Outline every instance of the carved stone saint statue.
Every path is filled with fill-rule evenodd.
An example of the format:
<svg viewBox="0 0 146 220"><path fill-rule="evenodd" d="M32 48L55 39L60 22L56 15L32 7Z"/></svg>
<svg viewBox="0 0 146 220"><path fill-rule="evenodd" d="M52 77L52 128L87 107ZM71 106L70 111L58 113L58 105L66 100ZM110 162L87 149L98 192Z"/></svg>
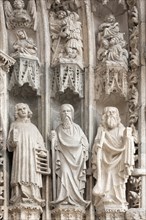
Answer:
<svg viewBox="0 0 146 220"><path fill-rule="evenodd" d="M94 142L93 151L93 167L94 177L97 179L96 184L93 189L93 194L95 197L95 206L98 207L101 205L108 205L108 206L112 205L119 206L123 209L126 209L127 205L125 194L126 189L125 188L125 184L133 168L134 162L134 142L132 134L132 129L129 127L125 128L122 123L121 125L118 108L113 107L106 107L103 112L101 125L98 129L97 135Z"/></svg>
<svg viewBox="0 0 146 220"><path fill-rule="evenodd" d="M54 200L51 204L55 206L60 205L68 205L81 206L85 207L90 203L83 199L83 195L85 186L86 178L86 162L88 159L88 141L85 135L79 125L78 125L73 122L74 114L74 110L72 105L68 104L63 104L61 107L61 119L62 123L57 127L56 131L52 131L50 138L52 141L52 151L55 151L55 156L53 159L53 173L55 172L57 176L56 180L53 181L54 190L57 185L57 199L54 195Z"/></svg>
<svg viewBox="0 0 146 220"><path fill-rule="evenodd" d="M31 204L31 203L39 205L43 205L44 199L43 201L41 197L40 190L42 187L42 178L41 173L36 171L36 165L35 150L38 150L41 155L45 157L45 149L44 142L42 136L35 125L31 123L30 119L32 115L32 113L28 105L23 103L20 103L15 106L15 122L12 123L9 133L8 142L8 150L13 152L12 174L11 175L11 196L10 203L15 204L20 203L27 203Z"/></svg>

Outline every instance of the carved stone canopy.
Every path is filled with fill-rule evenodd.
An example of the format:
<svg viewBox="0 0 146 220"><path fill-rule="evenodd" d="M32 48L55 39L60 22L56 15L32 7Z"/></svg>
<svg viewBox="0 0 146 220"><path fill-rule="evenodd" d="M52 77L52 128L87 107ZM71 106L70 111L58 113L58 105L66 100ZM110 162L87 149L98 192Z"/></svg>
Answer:
<svg viewBox="0 0 146 220"><path fill-rule="evenodd" d="M40 71L39 73L40 64L39 59L35 56L26 55L22 54L18 54L16 58L15 56L16 62L13 69L9 84L9 90L11 90L16 84L18 87L22 87L24 84L28 83L28 85L33 89L31 90L37 91L38 96L40 93Z"/></svg>
<svg viewBox="0 0 146 220"><path fill-rule="evenodd" d="M53 74L52 87L52 96L55 96L56 92L64 93L64 91L68 88L73 91L73 93L77 94L80 96L78 97L83 97L83 71L80 67L79 65L72 63L69 62L69 63L64 62L54 68Z"/></svg>

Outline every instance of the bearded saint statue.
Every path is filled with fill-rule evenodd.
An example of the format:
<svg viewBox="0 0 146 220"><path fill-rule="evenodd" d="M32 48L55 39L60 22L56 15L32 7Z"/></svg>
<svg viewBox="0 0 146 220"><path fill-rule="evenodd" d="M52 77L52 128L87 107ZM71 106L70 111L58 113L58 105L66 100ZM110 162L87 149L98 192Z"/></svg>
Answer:
<svg viewBox="0 0 146 220"><path fill-rule="evenodd" d="M83 195L85 186L86 178L86 162L88 159L88 145L89 147L88 141L85 135L79 125L75 124L73 121L74 113L74 109L72 105L68 104L63 104L61 107L61 119L62 123L58 126L54 133L49 139L54 143L52 147L53 147L55 151L55 155L53 163L54 169L52 173L56 173L56 180L53 184L54 189L57 188L56 194L54 197L54 201L51 202L54 206L66 204L69 205L82 206L86 207L89 203L83 199Z"/></svg>
<svg viewBox="0 0 146 220"><path fill-rule="evenodd" d="M120 118L118 109L114 107L105 107L102 117L102 121L97 133L94 143L93 148L93 162L92 160L93 168L93 173L96 180L96 184L93 189L93 193L95 200L95 206L98 207L101 205L118 205L122 208L126 209L127 205L125 191L125 184L133 168L134 162L134 139L132 135L132 128L128 127L126 129L120 121Z"/></svg>

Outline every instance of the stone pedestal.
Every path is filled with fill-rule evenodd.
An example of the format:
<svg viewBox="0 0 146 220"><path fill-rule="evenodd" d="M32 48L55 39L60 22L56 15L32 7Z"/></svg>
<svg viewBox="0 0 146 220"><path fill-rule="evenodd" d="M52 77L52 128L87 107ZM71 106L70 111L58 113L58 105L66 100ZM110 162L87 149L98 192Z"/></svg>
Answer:
<svg viewBox="0 0 146 220"><path fill-rule="evenodd" d="M85 208L83 207L79 207L68 205L61 205L63 206L59 206L52 210L52 219L55 220L83 220L85 215Z"/></svg>
<svg viewBox="0 0 146 220"><path fill-rule="evenodd" d="M42 208L40 206L31 204L21 204L20 202L20 204L12 206L9 207L10 220L21 220L19 219L24 220L40 220L40 216L42 212Z"/></svg>
<svg viewBox="0 0 146 220"><path fill-rule="evenodd" d="M99 220L124 220L125 218L125 214L127 207L123 207L119 205L103 205L97 208L96 209L96 215L97 215Z"/></svg>

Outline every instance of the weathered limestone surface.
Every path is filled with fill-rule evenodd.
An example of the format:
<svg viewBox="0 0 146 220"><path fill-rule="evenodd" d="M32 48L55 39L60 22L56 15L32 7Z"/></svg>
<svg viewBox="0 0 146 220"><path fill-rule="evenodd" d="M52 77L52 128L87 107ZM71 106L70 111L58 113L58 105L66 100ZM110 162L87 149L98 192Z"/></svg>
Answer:
<svg viewBox="0 0 146 220"><path fill-rule="evenodd" d="M72 219L93 220L115 220L146 219L146 92L146 0L28 0L0 0L0 219L7 220L68 220ZM29 120L33 112L33 117Z"/></svg>

